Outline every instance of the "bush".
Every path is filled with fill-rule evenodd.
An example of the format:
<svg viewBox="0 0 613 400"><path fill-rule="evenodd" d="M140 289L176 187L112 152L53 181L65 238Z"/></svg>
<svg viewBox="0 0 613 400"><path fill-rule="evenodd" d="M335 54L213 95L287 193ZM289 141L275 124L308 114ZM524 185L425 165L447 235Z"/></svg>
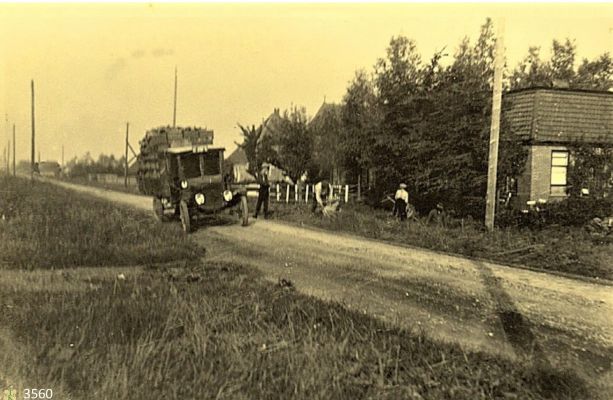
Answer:
<svg viewBox="0 0 613 400"><path fill-rule="evenodd" d="M540 228L553 225L568 226L583 226L595 217L604 218L613 215L613 200L608 198L578 197L570 197L559 202L554 202L543 205L540 211L531 211L526 213L513 209L506 209L498 212L496 218L497 225L501 227L517 227Z"/></svg>

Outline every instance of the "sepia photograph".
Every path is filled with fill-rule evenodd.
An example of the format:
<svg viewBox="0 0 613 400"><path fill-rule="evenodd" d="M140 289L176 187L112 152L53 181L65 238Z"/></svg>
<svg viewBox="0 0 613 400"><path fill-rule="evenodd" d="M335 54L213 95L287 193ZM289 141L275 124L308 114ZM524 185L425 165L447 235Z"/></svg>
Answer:
<svg viewBox="0 0 613 400"><path fill-rule="evenodd" d="M613 2L443 2L0 2L0 9L0 391L0 400L312 399L463 400L613 400Z"/></svg>

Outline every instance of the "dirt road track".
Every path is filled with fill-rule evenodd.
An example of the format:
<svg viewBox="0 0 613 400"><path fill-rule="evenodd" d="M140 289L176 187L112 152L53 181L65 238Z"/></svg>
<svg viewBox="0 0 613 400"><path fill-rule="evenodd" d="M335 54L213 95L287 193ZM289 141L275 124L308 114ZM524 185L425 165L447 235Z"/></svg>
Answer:
<svg viewBox="0 0 613 400"><path fill-rule="evenodd" d="M207 259L239 263L257 268L270 280L290 279L299 291L325 299L341 302L349 308L371 314L405 328L421 332L438 340L456 342L471 350L480 350L532 362L537 362L575 370L606 390L613 389L613 286L604 285L441 254L426 250L410 249L345 235L301 228L276 222L257 220L245 228L237 224L211 226L200 229L192 235L207 248ZM112 201L147 210L151 209L151 198L58 182L61 186L94 194Z"/></svg>

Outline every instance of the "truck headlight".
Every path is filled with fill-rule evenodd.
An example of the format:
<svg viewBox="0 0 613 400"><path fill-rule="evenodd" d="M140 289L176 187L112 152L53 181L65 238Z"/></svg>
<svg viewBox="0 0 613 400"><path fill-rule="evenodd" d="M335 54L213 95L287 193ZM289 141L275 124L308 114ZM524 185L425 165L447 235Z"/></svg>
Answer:
<svg viewBox="0 0 613 400"><path fill-rule="evenodd" d="M205 198L204 194L200 193L197 193L195 196L195 202L199 205L203 205L205 202Z"/></svg>
<svg viewBox="0 0 613 400"><path fill-rule="evenodd" d="M188 181L186 180L182 180L180 183L181 188L183 189L187 189L188 187Z"/></svg>
<svg viewBox="0 0 613 400"><path fill-rule="evenodd" d="M230 202L232 200L233 196L232 192L228 190L225 190L223 193L223 197L226 202Z"/></svg>

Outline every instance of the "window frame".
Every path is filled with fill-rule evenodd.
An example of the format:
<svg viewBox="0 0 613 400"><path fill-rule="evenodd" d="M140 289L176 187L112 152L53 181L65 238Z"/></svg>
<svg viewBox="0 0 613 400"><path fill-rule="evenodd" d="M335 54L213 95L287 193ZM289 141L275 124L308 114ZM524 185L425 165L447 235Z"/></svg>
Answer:
<svg viewBox="0 0 613 400"><path fill-rule="evenodd" d="M550 169L550 177L549 181L550 191L550 195L557 196L562 196L559 192L560 188L568 188L568 170L570 163L570 150L551 150ZM554 168L564 168L564 184L553 183L554 173ZM563 157L554 157L555 154L564 154L565 164L554 164L554 159L560 159ZM563 195L566 195L565 192Z"/></svg>

